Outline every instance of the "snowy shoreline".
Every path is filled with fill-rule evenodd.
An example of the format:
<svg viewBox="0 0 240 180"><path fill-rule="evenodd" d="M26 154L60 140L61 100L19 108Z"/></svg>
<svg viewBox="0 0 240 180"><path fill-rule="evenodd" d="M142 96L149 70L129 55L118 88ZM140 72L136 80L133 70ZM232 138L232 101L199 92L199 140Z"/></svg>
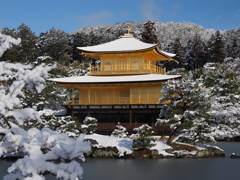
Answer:
<svg viewBox="0 0 240 180"><path fill-rule="evenodd" d="M183 143L175 143L171 146L167 145L164 140L156 140L154 144L157 144L149 149L141 150L132 150L132 139L128 138L122 138L110 136L95 134L85 135L85 140L92 142L92 150L84 155L87 157L94 158L112 158L141 159L146 158L150 159L171 158L196 158L219 157L226 157L225 152L221 149L215 146L207 146L206 148L195 146L189 144Z"/></svg>

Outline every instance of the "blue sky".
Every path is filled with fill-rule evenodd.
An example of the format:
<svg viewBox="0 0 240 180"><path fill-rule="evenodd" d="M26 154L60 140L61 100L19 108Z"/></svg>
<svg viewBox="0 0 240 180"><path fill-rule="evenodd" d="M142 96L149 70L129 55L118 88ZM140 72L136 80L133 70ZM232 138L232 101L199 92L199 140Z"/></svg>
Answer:
<svg viewBox="0 0 240 180"><path fill-rule="evenodd" d="M0 3L0 30L5 26L11 28L16 28L23 23L30 27L37 35L41 32L45 32L52 28L60 29L68 33L70 33L81 28L86 27L99 26L127 21L152 21L167 22L171 21L178 22L191 22L202 26L206 29L225 30L240 28L240 0L116 0L118 1L112 0L5 0Z"/></svg>

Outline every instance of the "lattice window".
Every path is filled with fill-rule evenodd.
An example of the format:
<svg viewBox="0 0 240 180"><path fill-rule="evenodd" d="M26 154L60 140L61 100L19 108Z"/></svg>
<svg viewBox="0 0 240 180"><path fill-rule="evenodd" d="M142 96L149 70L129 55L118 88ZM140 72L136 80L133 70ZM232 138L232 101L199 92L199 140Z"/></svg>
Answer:
<svg viewBox="0 0 240 180"><path fill-rule="evenodd" d="M110 62L106 62L108 63L105 63L104 67L104 71L111 71L112 70L112 66Z"/></svg>

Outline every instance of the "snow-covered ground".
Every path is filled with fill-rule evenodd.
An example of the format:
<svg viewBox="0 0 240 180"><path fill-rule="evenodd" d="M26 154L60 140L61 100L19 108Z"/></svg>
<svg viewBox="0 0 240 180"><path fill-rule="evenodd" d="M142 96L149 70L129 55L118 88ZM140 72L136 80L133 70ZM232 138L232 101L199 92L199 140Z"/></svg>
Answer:
<svg viewBox="0 0 240 180"><path fill-rule="evenodd" d="M113 147L115 146L119 151L119 156L123 155L124 152L128 154L131 154L132 152L132 142L133 140L129 138L122 138L111 136L102 135L98 134L90 134L92 135L87 135L86 134L85 139L93 139L97 141L98 143L97 147ZM166 155L173 155L168 153L164 150L168 149L171 149L171 147L166 144L164 140L156 140L155 143L156 145L150 149L154 149L158 150L159 154Z"/></svg>

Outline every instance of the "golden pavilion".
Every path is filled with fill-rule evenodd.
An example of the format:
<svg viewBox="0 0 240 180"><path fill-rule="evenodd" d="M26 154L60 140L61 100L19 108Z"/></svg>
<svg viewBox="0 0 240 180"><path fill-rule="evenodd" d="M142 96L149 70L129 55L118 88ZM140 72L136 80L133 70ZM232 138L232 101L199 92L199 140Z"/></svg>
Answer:
<svg viewBox="0 0 240 180"><path fill-rule="evenodd" d="M146 123L153 126L160 111L161 105L158 100L162 96L161 92L162 84L169 79L181 78L181 75L166 75L166 70L156 65L158 61L171 61L175 55L160 50L157 44L151 44L142 42L134 37L129 31L128 33L117 39L110 42L93 46L83 47L76 47L83 55L100 61L99 65L91 65L89 73L85 76L58 78L52 79L58 86L70 89L72 93L71 94L70 101L65 104L64 105L72 116L82 122L86 116L92 116L99 120L98 131L102 133L111 132L115 129L115 125L119 122L130 131L135 127ZM165 131L161 129L160 131Z"/></svg>

